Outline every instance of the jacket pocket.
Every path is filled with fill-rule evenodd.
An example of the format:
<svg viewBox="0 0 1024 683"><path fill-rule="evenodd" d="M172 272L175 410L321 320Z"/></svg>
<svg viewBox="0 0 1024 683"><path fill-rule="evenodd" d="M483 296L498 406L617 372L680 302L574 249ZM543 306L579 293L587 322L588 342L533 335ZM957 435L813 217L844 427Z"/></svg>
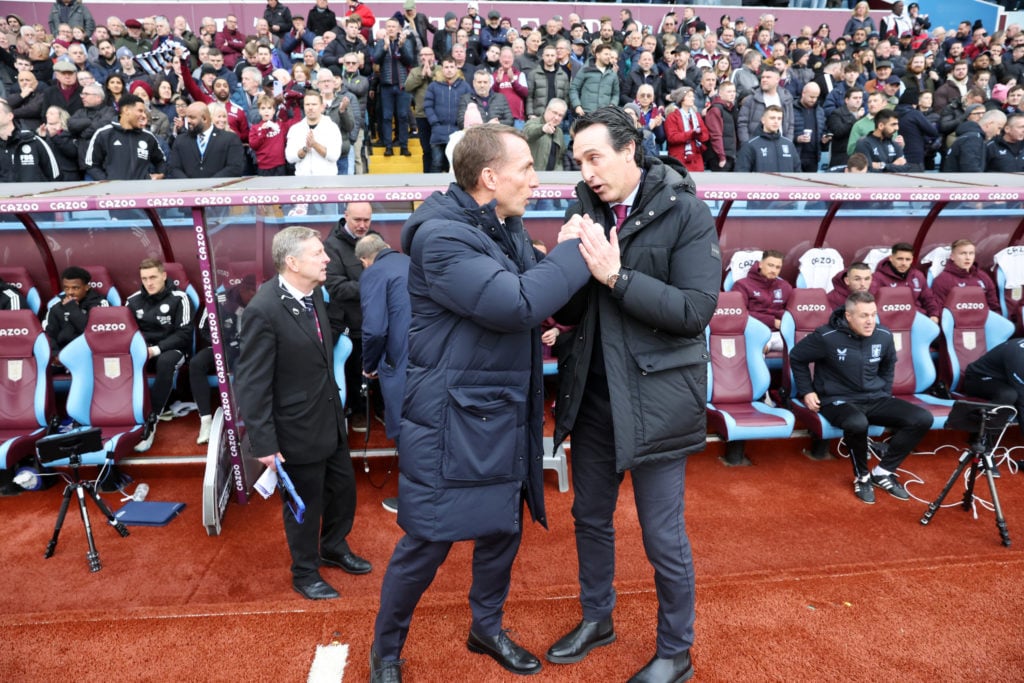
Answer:
<svg viewBox="0 0 1024 683"><path fill-rule="evenodd" d="M526 393L521 388L486 386L456 386L449 388L442 468L444 479L457 482L492 482L512 479L521 468L516 466L520 458L525 457L523 436L526 408Z"/></svg>

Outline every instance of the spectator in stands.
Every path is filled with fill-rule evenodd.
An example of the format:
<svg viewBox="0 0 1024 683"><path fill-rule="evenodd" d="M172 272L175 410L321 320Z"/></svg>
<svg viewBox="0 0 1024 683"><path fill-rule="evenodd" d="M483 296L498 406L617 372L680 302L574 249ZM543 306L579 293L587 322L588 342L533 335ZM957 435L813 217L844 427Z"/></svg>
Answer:
<svg viewBox="0 0 1024 683"><path fill-rule="evenodd" d="M69 118L68 125L68 131L79 146L82 158L87 146L96 130L113 121L117 118L117 114L113 108L105 102L105 92L101 85L95 83L83 87L82 92L83 107Z"/></svg>
<svg viewBox="0 0 1024 683"><path fill-rule="evenodd" d="M765 349L766 352L782 351L783 342L780 332L781 320L792 291L792 286L780 276L784 255L781 251L769 249L764 251L759 261L752 264L746 277L737 280L733 285L733 289L742 293L746 300L747 310L750 315L766 325L772 332L771 339Z"/></svg>
<svg viewBox="0 0 1024 683"><path fill-rule="evenodd" d="M653 135L657 149L661 149L665 142L665 128L666 110L656 102L654 88L648 84L643 84L638 89L635 103L639 112L639 118L643 126L647 128Z"/></svg>
<svg viewBox="0 0 1024 683"><path fill-rule="evenodd" d="M72 266L65 269L61 274L63 296L52 303L46 312L45 331L55 358L57 353L75 338L84 333L89 311L95 307L106 307L110 304L98 291L91 288L89 284L91 277L88 271L80 267Z"/></svg>
<svg viewBox="0 0 1024 683"><path fill-rule="evenodd" d="M1017 112L1008 116L1007 120L1002 133L990 140L986 147L986 171L993 172L1024 172L1024 112Z"/></svg>
<svg viewBox="0 0 1024 683"><path fill-rule="evenodd" d="M798 342L789 354L797 392L810 410L818 412L843 432L844 439L850 450L854 471L854 493L863 503L874 504L875 498L872 487L880 488L899 500L909 500L910 496L900 483L896 473L902 463L931 427L932 417L927 410L893 397L892 392L896 355L892 333L876 323L877 308L873 296L866 291L850 294L842 308L834 311L828 323ZM894 432L879 453L881 463L868 470L868 424L887 426ZM814 362L813 378L810 366Z"/></svg>
<svg viewBox="0 0 1024 683"><path fill-rule="evenodd" d="M782 119L780 131L783 137L792 140L794 128L793 97L785 88L779 88L780 76L778 70L771 67L765 67L761 72L760 86L741 105L738 119L738 137L741 144L746 142L757 134L763 114L768 106L773 105L779 107L782 113Z"/></svg>
<svg viewBox="0 0 1024 683"><path fill-rule="evenodd" d="M619 104L619 80L613 64L616 58L616 51L609 45L602 42L594 46L594 62L583 67L570 83L570 106L577 117L605 106Z"/></svg>
<svg viewBox="0 0 1024 683"><path fill-rule="evenodd" d="M969 63L965 60L959 60L954 63L944 83L934 90L934 107L940 111L944 109L948 103L956 99L961 99L966 95L969 88Z"/></svg>
<svg viewBox="0 0 1024 683"><path fill-rule="evenodd" d="M528 96L526 76L514 66L515 55L511 47L503 47L500 52L498 68L492 73L493 80L492 91L504 95L512 114L515 127L521 128L525 120L525 102Z"/></svg>
<svg viewBox="0 0 1024 683"><path fill-rule="evenodd" d="M490 73L485 69L479 69L474 73L471 93L462 96L459 108L458 119L461 128L467 127L465 123L467 109L471 103L478 110L481 120L485 123L498 123L511 126L513 121L511 111L503 94L493 92L491 88L492 81Z"/></svg>
<svg viewBox="0 0 1024 683"><path fill-rule="evenodd" d="M430 149L431 127L429 118L424 110L424 103L429 85L442 76L442 65L436 61L433 49L428 46L419 49L419 64L410 70L404 84L405 91L411 94L412 106L416 129L421 146L423 173L431 172L432 157Z"/></svg>
<svg viewBox="0 0 1024 683"><path fill-rule="evenodd" d="M46 90L43 96L44 111L51 106L57 106L72 114L82 107L81 92L81 87L78 83L77 76L77 70L73 63L65 59L61 59L56 62L53 68L56 80L55 84Z"/></svg>
<svg viewBox="0 0 1024 683"><path fill-rule="evenodd" d="M313 33L317 36L321 36L328 31L335 31L338 24L336 14L328 5L328 0L315 0L315 5L309 12L304 25Z"/></svg>
<svg viewBox="0 0 1024 683"><path fill-rule="evenodd" d="M864 155L870 160L872 172L908 172L922 169L909 168L906 159L903 155L903 147L898 137L899 119L893 111L887 109L883 109L874 116L874 130L868 135L860 139L853 150Z"/></svg>
<svg viewBox="0 0 1024 683"><path fill-rule="evenodd" d="M80 0L56 0L50 10L48 24L50 32L56 35L58 26L62 24L81 27L87 35L91 35L97 26L89 10Z"/></svg>
<svg viewBox="0 0 1024 683"><path fill-rule="evenodd" d="M641 52L636 58L637 66L626 74L624 91L621 98L625 101L635 100L638 89L642 84L650 85L654 91L654 100L659 103L663 100L661 75L655 67L653 54L649 52Z"/></svg>
<svg viewBox="0 0 1024 683"><path fill-rule="evenodd" d="M877 294L879 289L886 287L905 287L911 290L917 310L926 315L934 322L938 324L941 306L935 299L924 275L913 267L914 255L912 246L908 243L902 242L892 245L890 257L881 260L877 265L871 283L871 292Z"/></svg>
<svg viewBox="0 0 1024 683"><path fill-rule="evenodd" d="M449 171L445 150L452 133L459 129L458 112L463 97L471 94L471 88L461 77L454 59L449 55L442 60L441 71L441 80L432 81L427 87L423 105L424 117L430 137L424 155L428 161L425 172L441 173Z"/></svg>
<svg viewBox="0 0 1024 683"><path fill-rule="evenodd" d="M529 145L534 161L534 171L562 171L564 167L564 137L561 126L562 122L566 115L568 107L566 101L554 97L548 104L544 111L543 116L531 118L523 128L523 132Z"/></svg>
<svg viewBox="0 0 1024 683"><path fill-rule="evenodd" d="M342 134L337 125L328 118L323 117L324 106L322 96L316 90L308 90L303 97L303 109L306 117L292 125L287 132L285 155L287 162L295 165L295 176L338 175L337 163L342 149Z"/></svg>
<svg viewBox="0 0 1024 683"><path fill-rule="evenodd" d="M922 95L915 90L907 90L900 98L898 106L894 110L898 117L900 134L904 141L904 155L909 165L927 170L932 168L935 154L938 148L939 136L938 130L935 126L918 107Z"/></svg>
<svg viewBox="0 0 1024 683"><path fill-rule="evenodd" d="M833 287L827 297L829 305L835 310L843 308L848 297L855 292L870 292L872 281L872 272L870 266L863 262L854 262L846 269L833 277L832 282Z"/></svg>
<svg viewBox="0 0 1024 683"><path fill-rule="evenodd" d="M939 131L945 138L946 149L955 141L955 131L967 118L967 107L976 104L984 104L986 97L984 91L977 89L971 89L963 99L954 99L940 112Z"/></svg>
<svg viewBox="0 0 1024 683"><path fill-rule="evenodd" d="M636 121L636 126L641 133L643 138L641 144L645 154L657 158L660 154L659 146L655 139L654 135L650 129L644 125L639 105L635 103L628 103L623 106L624 111Z"/></svg>
<svg viewBox="0 0 1024 683"><path fill-rule="evenodd" d="M58 180L66 182L71 181L78 181L82 179L82 175L79 165L79 156L77 144L71 137L67 130L69 117L66 111L56 106L50 106L46 113L46 120L38 129L37 134L51 149L60 169Z"/></svg>
<svg viewBox="0 0 1024 683"><path fill-rule="evenodd" d="M842 81L833 84L833 88L826 97L823 106L826 116L829 117L835 111L842 108L848 91L854 88L857 88L862 76L862 70L859 64L853 62L849 62L843 67L842 74Z"/></svg>
<svg viewBox="0 0 1024 683"><path fill-rule="evenodd" d="M237 285L216 294L217 321L226 367L229 372L234 370L238 356L242 313L257 290L255 275L246 275ZM198 324L198 334L204 345L189 361L189 375L191 391L200 417L200 427L196 443L203 444L209 442L213 413L208 375L215 374L215 361L210 335L208 311L203 307Z"/></svg>
<svg viewBox="0 0 1024 683"><path fill-rule="evenodd" d="M542 116L551 100L557 98L568 102L570 82L570 74L558 66L557 49L554 45L547 45L541 49L541 59L540 66L527 74L527 89L529 94L526 103L526 110L527 118Z"/></svg>
<svg viewBox="0 0 1024 683"><path fill-rule="evenodd" d="M985 111L984 105L976 104L967 106L967 120L959 125L956 132L956 139L945 155L941 169L945 172L980 173L985 171L986 157L986 143L1000 133L1006 122L1006 116L1000 110Z"/></svg>
<svg viewBox="0 0 1024 683"><path fill-rule="evenodd" d="M135 19L126 19L123 25L127 29L127 33L122 35L115 40L115 46L118 48L125 47L131 51L133 55L138 55L151 50L151 42L146 38L143 35L141 22Z"/></svg>
<svg viewBox="0 0 1024 683"><path fill-rule="evenodd" d="M186 113L189 134L178 136L172 149L166 175L171 178L188 178L239 177L244 174L245 164L245 154L242 144L237 135L230 131L224 132L216 130L212 125L210 111L205 103L195 102L188 106Z"/></svg>
<svg viewBox="0 0 1024 683"><path fill-rule="evenodd" d="M734 169L737 153L737 134L738 112L735 106L736 86L731 82L724 82L719 85L717 94L712 100L707 112L704 117L709 136L708 144L704 156L705 168L711 171L730 172Z"/></svg>
<svg viewBox="0 0 1024 683"><path fill-rule="evenodd" d="M27 130L35 130L42 124L45 113L44 104L45 89L41 85L32 71L19 71L17 75L17 84L19 88L17 92L9 92L6 99L21 127Z"/></svg>
<svg viewBox="0 0 1024 683"><path fill-rule="evenodd" d="M577 243L568 237L538 264L520 220L538 183L527 143L517 131L495 126L477 126L468 130L456 149L457 182L445 193L435 193L413 214L403 230L403 251L411 255L409 278L413 322L410 328L408 378L403 406L401 465L404 483L399 492L404 536L398 541L383 582L370 657L370 680L401 680L401 652L416 605L456 540L474 539L474 579L470 594L473 617L468 643L471 651L489 656L514 673L533 674L542 668L538 659L513 641L502 627L502 607L508 592L510 572L521 538L523 501L538 519L543 519L540 429L543 407L539 325L590 278ZM441 422L419 416L451 413L457 401L473 401L480 409L505 412L507 392L525 392L518 406L526 419L518 426L503 419ZM489 381L463 395L435 390L452 373L470 375L486 369ZM486 459L466 448L433 445L466 443L480 439L488 442ZM457 485L426 472L437 471L443 465L462 479ZM494 467L508 473L495 484ZM475 351L483 344L491 349L485 358ZM576 228L584 223L579 217L570 222Z"/></svg>
<svg viewBox="0 0 1024 683"><path fill-rule="evenodd" d="M799 154L792 140L782 136L780 131L783 118L783 109L777 105L769 105L761 115L760 133L741 145L737 157L736 172L775 172L789 173L801 171Z"/></svg>
<svg viewBox="0 0 1024 683"><path fill-rule="evenodd" d="M669 155L680 162L691 172L699 172L704 170L703 153L709 139L707 126L694 104L695 96L693 89L684 87L672 93L671 99L678 104L668 115L665 122L665 136Z"/></svg>
<svg viewBox="0 0 1024 683"><path fill-rule="evenodd" d="M257 100L260 120L250 127L249 145L256 158L257 174L261 176L275 176L286 175L285 143L289 121L276 121L277 105L272 97L261 95Z"/></svg>
<svg viewBox="0 0 1024 683"><path fill-rule="evenodd" d="M284 5L278 0L267 0L267 6L264 11L263 17L268 23L270 31L279 39L291 29L292 25L292 15L290 9Z"/></svg>
<svg viewBox="0 0 1024 683"><path fill-rule="evenodd" d="M869 13L870 9L867 0L861 0L855 4L850 18L847 22L842 33L845 35L852 35L855 30L862 29L869 33L875 32L875 23Z"/></svg>
<svg viewBox="0 0 1024 683"><path fill-rule="evenodd" d="M175 375L185 360L192 343L192 312L191 303L185 293L177 289L173 282L169 281L162 261L155 258L146 258L140 264L140 277L142 285L140 290L129 296L125 305L132 311L147 346L148 355L147 370L156 374L150 393L151 414L146 419L144 439L134 447L137 452L145 452L151 447L155 436L158 416L162 414L172 390Z"/></svg>
<svg viewBox="0 0 1024 683"><path fill-rule="evenodd" d="M760 82L760 78L759 74L763 57L755 50L748 50L743 56L742 66L734 70L732 79L737 88L737 101L741 102L751 95L759 86Z"/></svg>
<svg viewBox="0 0 1024 683"><path fill-rule="evenodd" d="M981 270L975 260L977 247L970 239L958 239L952 243L950 256L942 272L932 282L932 292L938 304L944 306L949 292L954 287L976 286L983 288L987 305L992 312L1001 313L997 290L991 278L985 271Z"/></svg>
<svg viewBox="0 0 1024 683"><path fill-rule="evenodd" d="M847 154L852 154L861 138L871 133L876 127L874 121L876 114L886 108L887 104L887 98L884 92L877 91L870 93L867 97L867 114L859 119L857 121L852 128L847 146Z"/></svg>
<svg viewBox="0 0 1024 683"><path fill-rule="evenodd" d="M381 137L385 146L384 156L393 156L393 144L397 141L403 156L411 156L408 146L410 95L403 88L409 70L416 64L414 55L415 41L410 39L410 31L400 31L399 21L388 18L385 30L379 31L371 55L374 64L380 64L380 90L379 95L382 105L382 116ZM397 119L397 136L393 136L392 120Z"/></svg>
<svg viewBox="0 0 1024 683"><path fill-rule="evenodd" d="M237 17L233 14L229 14L225 17L223 29L216 34L214 38L215 47L220 51L224 59L224 65L229 69L234 69L243 54L246 42L246 34L239 30Z"/></svg>
<svg viewBox="0 0 1024 683"><path fill-rule="evenodd" d="M794 141L799 151L801 169L805 172L817 172L821 157L822 148L831 142L832 137L826 128L826 120L823 108L819 105L820 86L812 81L804 86L799 100L794 104L794 130L797 136Z"/></svg>
<svg viewBox="0 0 1024 683"><path fill-rule="evenodd" d="M119 180L160 179L164 176L165 157L156 135L146 129L147 111L144 102L134 95L126 94L121 97L119 119L98 129L90 141L86 151L84 161L87 174L94 180Z"/></svg>
<svg viewBox="0 0 1024 683"><path fill-rule="evenodd" d="M579 662L593 649L615 640L612 610L614 603L614 510L623 471L631 470L648 559L654 567L659 600L657 653L633 679L652 681L686 680L692 675L693 575L691 554L683 523L684 474L687 454L704 449L705 367L699 356L704 348L703 331L714 310L721 270L713 221L705 206L694 197L687 181L667 165L641 155L638 133L620 109L609 107L591 113L574 124L574 153L584 180L575 188L579 200L568 214L593 216L605 224L630 225L640 221L645 227L621 247L613 228L610 244L594 244L590 232L582 232L582 248L593 278L559 316L559 322L579 326L566 355L558 404L555 444L572 434L575 499L573 506L580 573L582 621L548 649L547 660L557 663ZM655 343L655 332L640 320L670 323L656 332L679 354L681 364L665 370L664 383L635 382L644 371L629 361L622 330L645 328L634 341L644 346ZM665 406L664 416L688 413L695 420L647 419L629 407L648 403ZM641 254L666 247L670 262L665 268L652 267ZM668 346L658 346L650 362L668 359ZM688 310L686 317L669 314L671 310Z"/></svg>

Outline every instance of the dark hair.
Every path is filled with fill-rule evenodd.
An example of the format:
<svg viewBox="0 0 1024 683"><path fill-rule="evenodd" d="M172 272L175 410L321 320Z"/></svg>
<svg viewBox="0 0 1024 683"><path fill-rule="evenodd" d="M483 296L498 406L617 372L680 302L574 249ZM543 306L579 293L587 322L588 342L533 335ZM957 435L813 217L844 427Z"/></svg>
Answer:
<svg viewBox="0 0 1024 683"><path fill-rule="evenodd" d="M893 110L887 109L883 109L876 113L874 119L875 129L878 129L880 125L886 123L891 119L898 119L897 115Z"/></svg>
<svg viewBox="0 0 1024 683"><path fill-rule="evenodd" d="M129 107L132 107L139 104L144 104L143 100L139 97L126 91L120 98L118 102L118 106L119 110L123 110Z"/></svg>
<svg viewBox="0 0 1024 683"><path fill-rule="evenodd" d="M762 253L761 259L763 260L769 258L777 258L781 260L784 259L784 254L780 250L772 249L765 249Z"/></svg>
<svg viewBox="0 0 1024 683"><path fill-rule="evenodd" d="M61 272L61 280L79 280L86 284L88 284L91 279L90 273L82 267L74 266L69 266Z"/></svg>
<svg viewBox="0 0 1024 683"><path fill-rule="evenodd" d="M864 304L875 303L875 298L869 291L859 291L850 294L846 299L845 310L850 310L858 304Z"/></svg>
<svg viewBox="0 0 1024 683"><path fill-rule="evenodd" d="M863 93L865 91L861 88L858 87L848 88L844 96L844 99L849 100L853 94L859 93Z"/></svg>
<svg viewBox="0 0 1024 683"><path fill-rule="evenodd" d="M576 120L572 127L571 132L572 137L589 127L593 125L602 125L606 127L611 145L614 151L618 152L623 150L630 142L634 143L634 161L638 167L642 167L644 162L643 139L642 132L635 125L624 109L616 106L609 105L587 113Z"/></svg>
<svg viewBox="0 0 1024 683"><path fill-rule="evenodd" d="M868 168L868 158L862 153L857 152L850 156L847 161L846 168L851 170L862 171Z"/></svg>
<svg viewBox="0 0 1024 683"><path fill-rule="evenodd" d="M891 253L895 254L899 252L909 252L913 253L913 248L911 244L904 242L900 242L893 245L891 249Z"/></svg>
<svg viewBox="0 0 1024 683"><path fill-rule="evenodd" d="M483 170L488 167L501 167L506 161L506 147L502 138L506 136L512 136L527 140L521 132L510 126L489 123L472 127L466 130L462 138L455 147L453 155L453 165L457 185L468 192L476 188Z"/></svg>
<svg viewBox="0 0 1024 683"><path fill-rule="evenodd" d="M866 270L871 271L871 267L866 263L862 261L858 261L853 263L847 268L847 272L854 270Z"/></svg>

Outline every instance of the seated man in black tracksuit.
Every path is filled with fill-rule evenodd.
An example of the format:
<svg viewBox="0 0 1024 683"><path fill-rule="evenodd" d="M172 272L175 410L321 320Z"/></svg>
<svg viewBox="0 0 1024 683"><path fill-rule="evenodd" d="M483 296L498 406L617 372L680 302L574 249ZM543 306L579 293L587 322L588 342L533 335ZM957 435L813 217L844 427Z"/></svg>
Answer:
<svg viewBox="0 0 1024 683"><path fill-rule="evenodd" d="M856 143L855 152L863 154L868 158L870 165L868 169L872 172L910 172L923 170L908 164L903 154L902 138L898 140L899 118L892 110L884 109L875 114L874 122L875 128L871 133L863 137Z"/></svg>
<svg viewBox="0 0 1024 683"><path fill-rule="evenodd" d="M91 279L90 273L81 267L72 266L65 269L61 275L63 296L52 303L47 310L45 325L45 331L54 355L64 348L67 344L84 332L90 310L95 307L104 307L109 305L105 297L88 285Z"/></svg>
<svg viewBox="0 0 1024 683"><path fill-rule="evenodd" d="M147 369L157 373L151 391L151 412L147 419L145 437L134 449L142 453L151 447L155 435L157 418L163 411L172 389L175 373L183 363L191 345L192 331L191 326L192 316L191 305L186 294L176 289L173 283L169 281L162 262L154 258L147 258L140 263L140 276L142 287L128 298L126 306L132 310L148 348Z"/></svg>
<svg viewBox="0 0 1024 683"><path fill-rule="evenodd" d="M841 431L850 450L855 475L854 492L861 501L872 505L875 499L872 486L881 488L900 500L908 500L909 495L896 478L896 470L932 425L932 417L926 410L894 397L892 391L896 353L892 333L876 324L876 303L869 292L855 292L847 298L845 308L834 311L828 323L796 344L790 355L797 392L809 409L818 412ZM893 433L884 450L880 449L881 463L868 471L868 424L888 426ZM811 363L815 364L813 379L810 368Z"/></svg>
<svg viewBox="0 0 1024 683"><path fill-rule="evenodd" d="M1018 423L1024 425L1021 417L1024 412L1024 338L1017 337L998 345L970 364L965 369L962 389L965 394L974 397L983 398L997 404L1014 406L1018 412Z"/></svg>

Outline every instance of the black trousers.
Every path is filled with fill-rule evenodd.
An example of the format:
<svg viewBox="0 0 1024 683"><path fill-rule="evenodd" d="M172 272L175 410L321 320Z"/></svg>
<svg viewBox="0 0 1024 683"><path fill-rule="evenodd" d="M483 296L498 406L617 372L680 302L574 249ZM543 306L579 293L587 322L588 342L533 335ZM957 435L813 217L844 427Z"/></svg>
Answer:
<svg viewBox="0 0 1024 683"><path fill-rule="evenodd" d="M893 434L887 443L888 447L880 463L881 468L894 473L931 427L934 419L927 410L893 397L868 402L833 404L821 404L820 413L845 434L844 438L850 450L855 476L862 478L869 474L868 465L867 434L869 425L879 425L893 429Z"/></svg>
<svg viewBox="0 0 1024 683"><path fill-rule="evenodd" d="M422 595L431 584L438 569L445 560L452 546L452 542L435 542L419 539L406 534L398 541L382 582L380 605L374 628L374 648L383 661L397 661L404 646L414 610ZM469 599L472 615L472 630L480 636L495 636L502 630L503 606L508 595L512 568L521 540L520 533L479 538L474 541L472 577Z"/></svg>
<svg viewBox="0 0 1024 683"><path fill-rule="evenodd" d="M208 375L212 373L215 367L213 352L212 348L208 347L200 350L194 355L189 364L189 375L191 392L200 416L208 416L212 414L211 389L208 382Z"/></svg>
<svg viewBox="0 0 1024 683"><path fill-rule="evenodd" d="M616 597L613 585L615 560L615 534L613 519L623 473L617 472L610 402L607 391L593 386L599 382L589 382L572 434L572 477L574 489L573 508L583 620L597 621L612 615ZM672 657L690 648L694 638L694 574L691 548L684 523L685 458L663 462L642 464L630 470L645 552L655 571L655 586L659 604L657 623L657 656Z"/></svg>
<svg viewBox="0 0 1024 683"><path fill-rule="evenodd" d="M993 378L984 379L973 376L969 373L965 373L962 385L962 391L969 396L986 399L997 404L1014 406L1018 412L1017 421L1024 433L1024 398L1018 394L1013 384Z"/></svg>
<svg viewBox="0 0 1024 683"><path fill-rule="evenodd" d="M352 529L356 504L356 491L351 460L346 444L342 444L338 451L325 460L308 464L284 463L286 471L306 506L304 523L298 524L288 506L283 504L284 529L292 559L293 582L298 585L307 585L320 579L319 570L321 555L336 557L346 554L349 550L346 538Z"/></svg>
<svg viewBox="0 0 1024 683"><path fill-rule="evenodd" d="M177 371L185 361L184 353L178 350L167 350L147 362L147 368L155 373L155 379L150 391L151 411L160 414L164 409L173 387L174 379Z"/></svg>

